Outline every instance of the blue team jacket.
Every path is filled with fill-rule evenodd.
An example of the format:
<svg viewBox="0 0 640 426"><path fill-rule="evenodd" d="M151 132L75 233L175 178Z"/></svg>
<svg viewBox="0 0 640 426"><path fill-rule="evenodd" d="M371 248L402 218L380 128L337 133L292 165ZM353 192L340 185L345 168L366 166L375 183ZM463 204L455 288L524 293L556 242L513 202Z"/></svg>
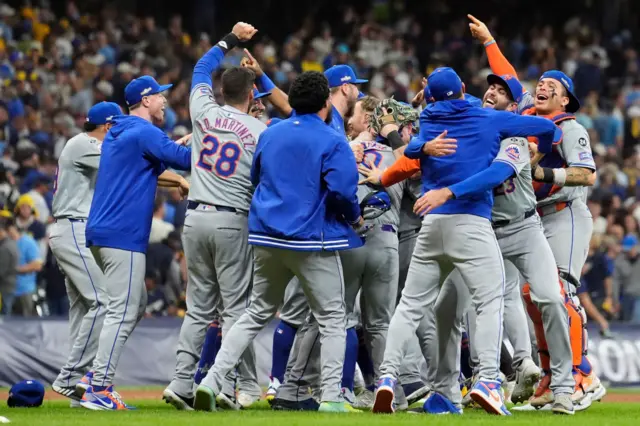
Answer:
<svg viewBox="0 0 640 426"><path fill-rule="evenodd" d="M86 230L87 247L95 246L112 248L145 253L147 249L158 177L168 166L182 170L190 170L191 160L191 149L176 144L161 130L149 122L139 117L122 115L114 118L115 123L103 141L100 165Z"/></svg>
<svg viewBox="0 0 640 426"><path fill-rule="evenodd" d="M251 177L255 190L249 213L249 244L301 251L340 250L362 246L362 242L349 223L357 220L360 214L357 196L358 173L354 156L345 137L327 125L315 113L292 116L266 129L260 136L252 164Z"/></svg>
<svg viewBox="0 0 640 426"><path fill-rule="evenodd" d="M424 192L451 186L479 173L489 167L498 153L501 139L518 136L523 137L534 136L539 139L539 151L543 153L551 152L555 126L550 120L532 116L520 116L509 112L475 107L465 100L440 101L429 105L420 114L420 135L412 140L404 152L408 158L420 158L423 188ZM429 214L472 214L490 219L493 202L492 189L482 193L459 199L452 199ZM456 153L443 157L430 157L423 154L422 148L425 143L435 138L445 130L449 131L447 137L456 138L458 147Z"/></svg>

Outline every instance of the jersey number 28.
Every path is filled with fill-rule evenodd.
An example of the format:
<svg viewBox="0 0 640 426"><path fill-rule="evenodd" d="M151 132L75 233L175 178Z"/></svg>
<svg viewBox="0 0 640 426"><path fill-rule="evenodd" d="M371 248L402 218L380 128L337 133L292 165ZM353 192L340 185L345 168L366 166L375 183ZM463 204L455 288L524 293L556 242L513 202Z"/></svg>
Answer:
<svg viewBox="0 0 640 426"><path fill-rule="evenodd" d="M209 172L214 171L219 177L227 178L231 176L235 173L239 159L241 154L241 150L237 143L232 141L221 143L218 138L212 135L206 135L202 141L203 147L200 153L196 166ZM215 159L208 159L215 156Z"/></svg>

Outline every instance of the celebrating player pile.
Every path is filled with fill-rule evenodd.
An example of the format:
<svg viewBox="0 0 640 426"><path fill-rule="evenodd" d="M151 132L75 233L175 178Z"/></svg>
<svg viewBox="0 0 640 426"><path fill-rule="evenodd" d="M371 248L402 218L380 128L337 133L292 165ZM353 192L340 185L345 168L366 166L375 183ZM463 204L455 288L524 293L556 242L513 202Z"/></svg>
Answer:
<svg viewBox="0 0 640 426"><path fill-rule="evenodd" d="M477 405L494 415L509 415L503 388L513 389L508 399L523 409L547 409L562 415L585 409L607 393L592 370L586 352L585 316L575 296L593 225L584 199L596 176L587 132L572 115L580 108L570 77L554 69L541 75L534 94L526 92L483 23L469 15L471 34L485 45L492 70L482 101L465 93L465 85L453 69L441 66L429 75L413 106L362 94L357 86L364 83L348 65L335 65L322 73L304 72L295 79L288 95L276 87L247 49L240 67L227 68L221 79L224 106L213 97L212 76L227 53L258 33L252 25L240 22L196 63L191 84L190 111L193 128L190 149L171 143L150 123L161 119L165 87L144 76L127 85L126 97L132 112L128 118L100 103L89 112L90 132L71 140L61 156L54 213L58 222L51 247L67 275L70 299L83 298L88 307L71 318L77 338L68 360L53 389L91 409L129 410L110 384L120 352L145 303L141 270L148 234L147 221L135 221L133 237L119 238L109 235L115 220L131 221L121 206L135 183L115 167L123 151L145 185L145 203L151 199L158 183L190 192L183 239L188 268L187 313L180 333L175 373L162 398L179 410L245 409L261 397L252 340L280 310L280 322L275 330L271 378L267 398L274 409L353 413L365 408L377 413L392 413L420 400L418 412L463 414L463 408ZM271 121L267 128L259 119L266 99L287 118ZM539 366L533 360L527 314L532 322L539 352ZM165 167L191 168L191 185ZM468 362L459 363L463 336L469 338ZM75 176L84 192L73 197L68 188ZM86 240L92 251L81 249L87 217ZM502 350L505 338L510 341L514 354ZM98 169L101 139L107 147ZM97 168L97 181L92 207L88 212ZM141 128L149 131L154 139L140 137ZM125 151L123 139L138 147ZM104 312L99 299L109 299ZM428 104L419 114L414 106Z"/></svg>

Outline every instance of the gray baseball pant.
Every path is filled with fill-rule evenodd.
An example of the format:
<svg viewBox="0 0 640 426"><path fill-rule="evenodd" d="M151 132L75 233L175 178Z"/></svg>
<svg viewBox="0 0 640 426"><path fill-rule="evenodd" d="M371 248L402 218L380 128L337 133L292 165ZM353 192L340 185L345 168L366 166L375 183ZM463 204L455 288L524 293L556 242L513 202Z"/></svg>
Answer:
<svg viewBox="0 0 640 426"><path fill-rule="evenodd" d="M404 384L409 384L419 382L430 384L427 372L428 366L425 360L418 337L411 338L407 346L404 359L399 370L399 381ZM397 300L399 301L402 291L404 287L415 245L417 240L420 228L410 231L400 232L398 236L399 240L398 252L399 254L399 272L398 293ZM432 344L435 340L428 339L435 339L435 317L432 321L426 322L427 326L425 329L419 328L417 333L429 340L422 347L434 348Z"/></svg>
<svg viewBox="0 0 640 426"><path fill-rule="evenodd" d="M322 402L341 402L341 375L345 349L345 324L344 285L340 258L338 252L304 252L265 247L254 247L254 284L250 306L230 330L219 352L215 363L201 383L211 388L216 393L220 392L224 376L234 368L241 355L259 332L274 316L283 298L287 284L295 275L299 278L313 314L318 323L321 344L322 382Z"/></svg>
<svg viewBox="0 0 640 426"><path fill-rule="evenodd" d="M102 330L100 334L98 350L93 366L94 373L93 384L97 386L108 386L112 384L115 371L125 343L128 338L144 315L147 301L147 293L144 280L146 269L146 255L143 253L105 247L92 246L90 250L97 264L103 272L108 302L106 306L106 314Z"/></svg>
<svg viewBox="0 0 640 426"><path fill-rule="evenodd" d="M246 214L209 209L205 211L195 210L189 211L185 221L183 236L183 241L189 274L186 297L187 311L181 329L178 343L176 369L169 388L178 394L187 397L193 397L193 381L208 326L216 317L216 309L220 308L220 317L222 324L222 337L224 341L229 330L246 310L251 293L253 268L252 249L248 242L248 223ZM242 355L238 370L238 381L244 391L254 396L260 396L261 390L258 384L253 346L251 343ZM223 384L222 392L228 395L235 395L235 375L230 371Z"/></svg>
<svg viewBox="0 0 640 426"><path fill-rule="evenodd" d="M61 387L73 387L90 368L95 358L106 312L107 297L103 272L98 266L90 251L86 246L85 230L87 222L65 219L59 219L51 226L49 241L52 252L65 276L65 284L70 305L69 314L70 348L68 357L53 385Z"/></svg>
<svg viewBox="0 0 640 426"><path fill-rule="evenodd" d="M474 307L477 313L479 336L477 345L480 358L480 377L487 379L497 379L499 374L499 361L502 336L502 321L504 290L504 269L501 254L494 234L488 219L472 215L426 215L417 241L407 279L400 302L391 321L381 373L398 377L398 367L401 363L405 346L416 330L425 313L424 307L436 303L441 283L454 267L459 269L470 291Z"/></svg>

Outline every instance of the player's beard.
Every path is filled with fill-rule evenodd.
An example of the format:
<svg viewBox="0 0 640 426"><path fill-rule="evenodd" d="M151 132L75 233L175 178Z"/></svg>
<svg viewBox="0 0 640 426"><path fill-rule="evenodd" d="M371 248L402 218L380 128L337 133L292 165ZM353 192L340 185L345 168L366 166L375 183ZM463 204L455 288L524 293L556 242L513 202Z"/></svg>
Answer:
<svg viewBox="0 0 640 426"><path fill-rule="evenodd" d="M324 121L325 121L326 124L330 124L332 121L333 112L333 108L329 108L331 109L328 109L327 116Z"/></svg>

